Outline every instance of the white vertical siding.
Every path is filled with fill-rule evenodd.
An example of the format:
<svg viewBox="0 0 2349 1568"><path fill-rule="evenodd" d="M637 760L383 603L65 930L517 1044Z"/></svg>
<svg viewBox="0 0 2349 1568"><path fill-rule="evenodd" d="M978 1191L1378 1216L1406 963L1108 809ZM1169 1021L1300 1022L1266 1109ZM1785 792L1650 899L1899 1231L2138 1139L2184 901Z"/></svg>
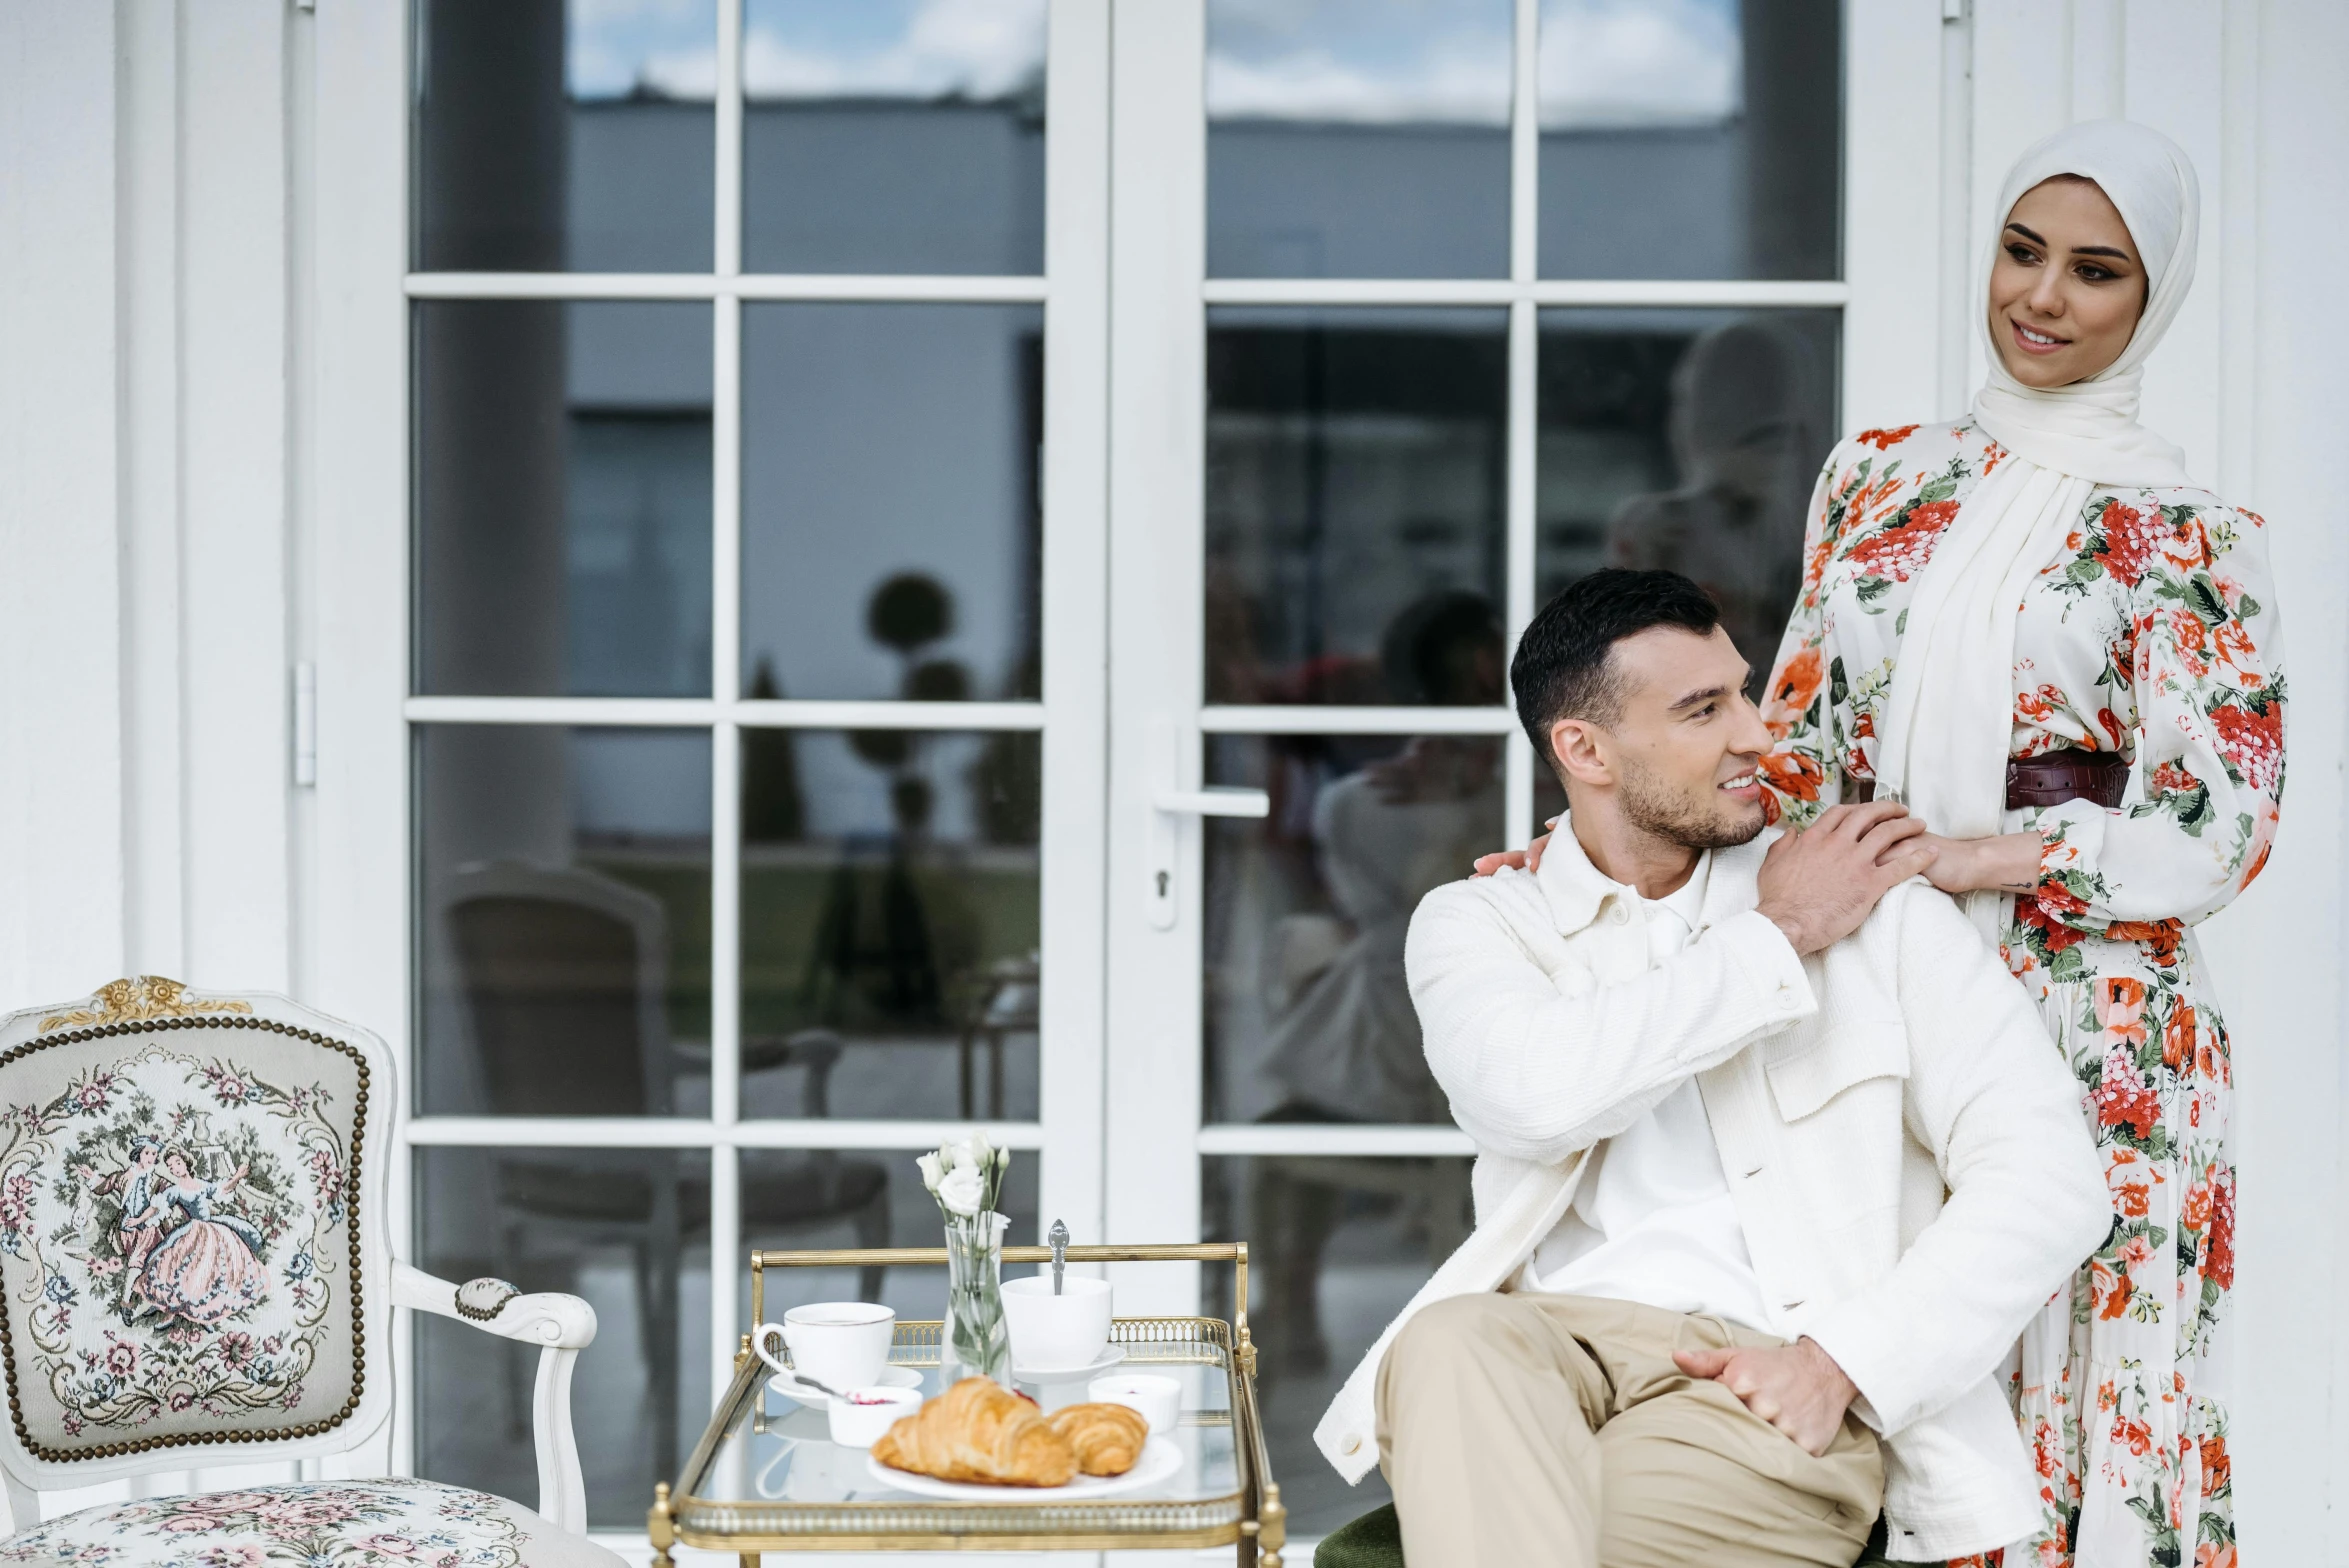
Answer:
<svg viewBox="0 0 2349 1568"><path fill-rule="evenodd" d="M98 983L118 972L124 940L121 583L114 17L106 6L13 5L0 9L0 578L0 932L0 983L7 995L29 999Z"/></svg>

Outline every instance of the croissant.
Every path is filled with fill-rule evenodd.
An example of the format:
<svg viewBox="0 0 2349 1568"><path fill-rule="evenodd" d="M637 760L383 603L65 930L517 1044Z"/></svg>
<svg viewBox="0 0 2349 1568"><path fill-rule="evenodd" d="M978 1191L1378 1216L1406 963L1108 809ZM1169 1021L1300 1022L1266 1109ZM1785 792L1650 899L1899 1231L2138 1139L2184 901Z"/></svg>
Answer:
<svg viewBox="0 0 2349 1568"><path fill-rule="evenodd" d="M1088 1476L1120 1476L1132 1468L1140 1457L1148 1435L1147 1419L1130 1407L1112 1403L1083 1403L1065 1407L1045 1418L1049 1427L1072 1445L1079 1471Z"/></svg>
<svg viewBox="0 0 2349 1568"><path fill-rule="evenodd" d="M951 1481L1053 1488L1070 1482L1078 1468L1071 1442L1048 1425L1034 1403L984 1378L964 1378L939 1397L899 1420L872 1446L872 1456L886 1466Z"/></svg>

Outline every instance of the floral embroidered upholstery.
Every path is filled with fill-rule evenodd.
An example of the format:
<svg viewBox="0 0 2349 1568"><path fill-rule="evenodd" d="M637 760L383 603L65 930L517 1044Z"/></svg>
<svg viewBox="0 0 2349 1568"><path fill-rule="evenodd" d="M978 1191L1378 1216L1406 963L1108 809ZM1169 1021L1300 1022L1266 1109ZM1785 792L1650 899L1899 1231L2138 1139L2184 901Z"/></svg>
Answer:
<svg viewBox="0 0 2349 1568"><path fill-rule="evenodd" d="M365 1350L358 1284L357 1183L370 1073L360 1049L325 1034L256 1016L242 1004L178 1002L179 1015L101 1023L89 1012L44 1019L41 1034L0 1056L0 1344L15 1435L41 1460L63 1461L173 1444L262 1441L326 1432L352 1413L364 1384Z"/></svg>
<svg viewBox="0 0 2349 1568"><path fill-rule="evenodd" d="M39 1568L376 1568L620 1568L622 1559L518 1506L486 1494L420 1479L271 1486L203 1496L166 1498L94 1507L51 1521L0 1543L0 1563Z"/></svg>

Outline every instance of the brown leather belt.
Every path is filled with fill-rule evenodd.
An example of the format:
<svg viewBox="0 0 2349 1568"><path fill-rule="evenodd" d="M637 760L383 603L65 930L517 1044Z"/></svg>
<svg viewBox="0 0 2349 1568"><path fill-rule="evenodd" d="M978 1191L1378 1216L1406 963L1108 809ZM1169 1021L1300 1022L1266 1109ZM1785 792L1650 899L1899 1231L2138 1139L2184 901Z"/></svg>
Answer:
<svg viewBox="0 0 2349 1568"><path fill-rule="evenodd" d="M2055 806L2075 799L2085 799L2107 809L2120 805L2128 781L2129 763L2117 753L2068 748L2029 758L2010 759L2006 771L2006 805L2008 809Z"/></svg>

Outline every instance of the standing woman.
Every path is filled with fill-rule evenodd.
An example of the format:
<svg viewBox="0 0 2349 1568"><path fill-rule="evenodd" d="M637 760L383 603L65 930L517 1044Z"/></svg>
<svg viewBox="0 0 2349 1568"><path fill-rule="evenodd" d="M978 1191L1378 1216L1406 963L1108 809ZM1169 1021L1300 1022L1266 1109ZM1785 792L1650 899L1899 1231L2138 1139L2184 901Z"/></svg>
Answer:
<svg viewBox="0 0 2349 1568"><path fill-rule="evenodd" d="M2227 904L2262 868L2278 820L2284 693L2264 522L2189 482L2179 450L2136 422L2143 365L2178 312L2194 272L2199 193L2184 152L2146 127L2107 120L2071 126L2025 152L2002 189L1983 314L1990 374L1969 419L1859 433L1832 453L1812 505L1802 591L1764 702L1776 745L1764 778L1791 823L1869 791L1903 800L1939 838L1931 879L1960 900L2031 992L2079 1081L2115 1208L2110 1236L2022 1339L2018 1412L2042 1481L2043 1527L2008 1563L2090 1568L2232 1568L2235 1536L2228 1452L2227 1320L2234 1267L2229 1042L2190 927Z"/></svg>

